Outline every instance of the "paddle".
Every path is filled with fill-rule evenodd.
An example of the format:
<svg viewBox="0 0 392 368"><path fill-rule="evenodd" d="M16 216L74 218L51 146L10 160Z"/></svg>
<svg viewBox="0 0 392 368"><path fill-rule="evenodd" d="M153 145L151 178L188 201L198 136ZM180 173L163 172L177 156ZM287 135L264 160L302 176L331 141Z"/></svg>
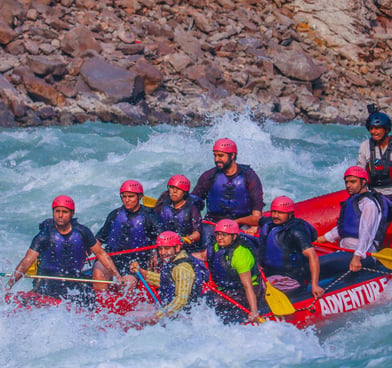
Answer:
<svg viewBox="0 0 392 368"><path fill-rule="evenodd" d="M153 208L155 207L157 203L157 199L151 197L145 196L143 196L142 199L142 204L146 207Z"/></svg>
<svg viewBox="0 0 392 368"><path fill-rule="evenodd" d="M108 254L109 256L113 256L130 253L143 251L155 249L157 248L157 245L150 245L152 246L147 246L139 248L131 249L109 253ZM86 261L89 261L97 259L96 255L92 257L86 258Z"/></svg>
<svg viewBox="0 0 392 368"><path fill-rule="evenodd" d="M143 284L144 286L150 294L154 300L158 305L162 306L162 304L158 299L155 294L150 287L144 278L141 274L140 271L136 271L136 274Z"/></svg>
<svg viewBox="0 0 392 368"><path fill-rule="evenodd" d="M265 294L265 299L273 314L277 316L281 316L293 314L296 310L288 298L283 292L276 288L271 285L264 273L261 267L259 267L260 273L262 278L265 283L266 287Z"/></svg>
<svg viewBox="0 0 392 368"><path fill-rule="evenodd" d="M220 291L209 283L204 283L203 285L216 293L226 300L230 302L237 307L243 311L248 314L250 313L250 310L245 307L227 295ZM266 321L262 318L260 318L258 322L262 323Z"/></svg>
<svg viewBox="0 0 392 368"><path fill-rule="evenodd" d="M82 282L97 283L112 284L116 283L114 281L98 280L91 279L73 278L62 277L54 276L34 275L28 275L26 274L23 276L27 278L42 279L56 280L63 281ZM0 273L0 276L5 277L12 277L13 274L9 273Z"/></svg>
<svg viewBox="0 0 392 368"><path fill-rule="evenodd" d="M374 253L366 252L366 255L371 256L379 260L379 262L387 268L392 270L392 248L383 248L382 250L376 253ZM319 243L314 243L312 244L318 247L323 247L329 249L338 250L353 253L356 251L352 249L343 248L329 244Z"/></svg>

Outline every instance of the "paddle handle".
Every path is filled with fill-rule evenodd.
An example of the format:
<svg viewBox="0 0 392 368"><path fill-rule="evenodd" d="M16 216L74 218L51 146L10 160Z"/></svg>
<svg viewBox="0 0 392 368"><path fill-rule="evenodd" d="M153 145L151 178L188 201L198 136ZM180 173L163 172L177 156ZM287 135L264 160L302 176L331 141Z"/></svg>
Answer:
<svg viewBox="0 0 392 368"><path fill-rule="evenodd" d="M158 299L157 297L148 284L144 278L141 274L140 271L136 271L136 274L143 284L144 286L150 294L154 300L158 305L162 306L162 304Z"/></svg>
<svg viewBox="0 0 392 368"><path fill-rule="evenodd" d="M314 242L313 244L314 246L323 247L329 249L335 250L339 250L347 252L354 253L355 251L354 249L342 248L338 246L336 246L331 244L321 243ZM366 252L366 255L371 256L373 256L373 254L369 252Z"/></svg>
<svg viewBox="0 0 392 368"><path fill-rule="evenodd" d="M114 256L118 255L131 253L145 251L155 249L157 248L157 245L150 245L152 246L147 246L139 248L131 249L120 251L109 253L107 254L110 256ZM89 261L97 259L96 255L92 257L90 257L86 258L86 261Z"/></svg>
<svg viewBox="0 0 392 368"><path fill-rule="evenodd" d="M248 314L250 313L250 310L245 307L227 295L220 291L209 283L204 283L204 287L205 286L219 295L223 298L230 302L240 309Z"/></svg>
<svg viewBox="0 0 392 368"><path fill-rule="evenodd" d="M25 274L24 276L25 278L42 279L55 280L62 281L83 282L93 283L114 284L114 281L98 280L88 279L74 278L70 278L54 276L34 275L29 275ZM5 277L12 277L13 273L0 273L0 276Z"/></svg>

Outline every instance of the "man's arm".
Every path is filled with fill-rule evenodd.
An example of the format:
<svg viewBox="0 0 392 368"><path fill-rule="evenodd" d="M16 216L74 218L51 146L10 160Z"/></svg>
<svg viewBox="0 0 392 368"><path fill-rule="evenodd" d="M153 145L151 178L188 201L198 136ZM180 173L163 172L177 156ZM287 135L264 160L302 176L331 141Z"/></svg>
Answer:
<svg viewBox="0 0 392 368"><path fill-rule="evenodd" d="M319 298L323 296L324 292L324 290L318 285L319 279L320 268L319 259L317 254L313 247L307 249L303 251L303 253L309 260L309 265L311 276L312 292L315 298Z"/></svg>
<svg viewBox="0 0 392 368"><path fill-rule="evenodd" d="M110 270L113 276L114 275L119 281L121 280L121 276L115 265L110 257L106 252L101 246L101 242L97 240L96 244L90 248L92 252L96 255L98 259L106 269Z"/></svg>
<svg viewBox="0 0 392 368"><path fill-rule="evenodd" d="M39 254L36 250L28 249L24 257L20 262L13 273L13 274L9 280L5 289L7 293L19 279L26 273L29 268L37 258Z"/></svg>

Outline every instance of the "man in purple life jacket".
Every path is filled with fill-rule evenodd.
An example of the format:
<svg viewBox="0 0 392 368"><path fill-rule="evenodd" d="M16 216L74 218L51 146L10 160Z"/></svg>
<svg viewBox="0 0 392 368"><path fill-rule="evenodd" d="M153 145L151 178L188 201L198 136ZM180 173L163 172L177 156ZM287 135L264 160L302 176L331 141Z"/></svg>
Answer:
<svg viewBox="0 0 392 368"><path fill-rule="evenodd" d="M120 195L122 202L122 206L112 211L108 216L103 226L96 235L97 243L99 245L106 243L106 248L107 253L135 250L135 252L127 252L112 257L113 261L122 276L123 275L122 279L132 288L136 286L137 280L135 276L130 274L129 266L132 261L138 261L143 267L147 268L151 267L152 255L151 251L137 251L137 248L153 245L157 235L161 228L154 212L139 203L144 193L141 183L135 180L127 180L120 186ZM100 280L112 280L113 276L112 272L104 266L101 262L97 261L94 265L93 270L93 279ZM97 290L102 290L107 288L107 284L95 283L93 287Z"/></svg>
<svg viewBox="0 0 392 368"><path fill-rule="evenodd" d="M383 195L368 189L369 175L362 167L356 166L352 166L345 171L344 178L346 189L350 197L341 204L341 211L337 222L337 226L325 234L317 238L317 242L322 243L340 241L341 247L355 250L354 254L338 252L340 266L355 272L361 270L362 267L374 268L377 262L371 257L367 257L366 253L375 251L380 249L387 228L389 223L388 221L390 201Z"/></svg>
<svg viewBox="0 0 392 368"><path fill-rule="evenodd" d="M216 223L222 219L232 219L240 225L248 223L243 221L251 216L257 219L261 217L264 204L263 199L263 190L261 182L254 170L247 165L237 164L236 160L238 152L236 143L230 139L223 138L216 141L213 148L215 167L207 171L201 175L192 193L193 196L202 200L206 200L207 210L204 220ZM202 242L205 247L215 242L214 231L214 225L203 224ZM254 233L258 230L256 226L250 231Z"/></svg>
<svg viewBox="0 0 392 368"><path fill-rule="evenodd" d="M293 295L304 289L307 284L311 284L312 292L315 298L319 298L324 294L324 290L318 285L319 279L320 268L318 256L311 243L317 238L317 233L313 226L304 220L294 216L294 202L289 198L285 196L281 196L275 198L271 203L271 217L263 217L259 220L260 232L260 261L267 277L273 286L285 292Z"/></svg>
<svg viewBox="0 0 392 368"><path fill-rule="evenodd" d="M73 278L79 278L87 255L92 251L104 266L122 282L122 278L112 260L96 241L94 235L87 227L82 225L73 217L75 210L75 204L72 198L64 195L60 195L54 199L52 204L53 218L47 219L40 224L40 232L35 236L29 249L16 268L6 287L6 293L23 276L34 262L38 259L38 268L37 275ZM83 306L91 306L95 300L95 295L90 286L79 282L70 282L46 279L36 279L34 283L34 290L41 294L59 298L60 297L76 302Z"/></svg>

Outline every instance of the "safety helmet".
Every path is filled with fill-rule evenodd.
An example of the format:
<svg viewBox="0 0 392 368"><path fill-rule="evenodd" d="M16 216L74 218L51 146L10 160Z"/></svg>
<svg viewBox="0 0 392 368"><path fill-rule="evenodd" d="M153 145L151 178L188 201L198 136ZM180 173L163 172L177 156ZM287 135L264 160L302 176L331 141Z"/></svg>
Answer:
<svg viewBox="0 0 392 368"><path fill-rule="evenodd" d="M167 231L163 232L157 237L156 244L159 247L173 247L178 245L182 245L181 239L179 235L176 233L172 231Z"/></svg>
<svg viewBox="0 0 392 368"><path fill-rule="evenodd" d="M344 174L344 178L346 178L348 176L353 176L364 179L368 182L369 182L369 176L367 171L361 167L357 166L352 166L347 169Z"/></svg>
<svg viewBox="0 0 392 368"><path fill-rule="evenodd" d="M217 223L215 228L215 232L222 232L230 234L239 234L239 225L235 221L228 219L222 219Z"/></svg>
<svg viewBox="0 0 392 368"><path fill-rule="evenodd" d="M371 126L377 126L382 127L388 130L389 132L391 129L391 120L388 115L382 112L377 112L370 114L368 118L366 123L366 127L368 131L370 130Z"/></svg>
<svg viewBox="0 0 392 368"><path fill-rule="evenodd" d="M52 209L56 208L57 207L63 207L67 208L72 211L75 211L75 204L72 198L68 196L64 195L60 195L55 198L52 203Z"/></svg>
<svg viewBox="0 0 392 368"><path fill-rule="evenodd" d="M131 192L144 195L142 184L135 180L127 180L121 185L120 190L120 194L124 192Z"/></svg>
<svg viewBox="0 0 392 368"><path fill-rule="evenodd" d="M220 151L226 153L236 153L237 155L237 148L236 143L232 140L227 138L223 138L216 141L213 147L213 151Z"/></svg>
<svg viewBox="0 0 392 368"><path fill-rule="evenodd" d="M183 175L173 175L169 180L167 184L167 186L173 186L178 188L186 192L189 192L190 188L190 180L186 177Z"/></svg>
<svg viewBox="0 0 392 368"><path fill-rule="evenodd" d="M279 196L274 199L271 203L270 210L272 211L276 211L286 213L294 212L294 204L293 200L286 196Z"/></svg>

